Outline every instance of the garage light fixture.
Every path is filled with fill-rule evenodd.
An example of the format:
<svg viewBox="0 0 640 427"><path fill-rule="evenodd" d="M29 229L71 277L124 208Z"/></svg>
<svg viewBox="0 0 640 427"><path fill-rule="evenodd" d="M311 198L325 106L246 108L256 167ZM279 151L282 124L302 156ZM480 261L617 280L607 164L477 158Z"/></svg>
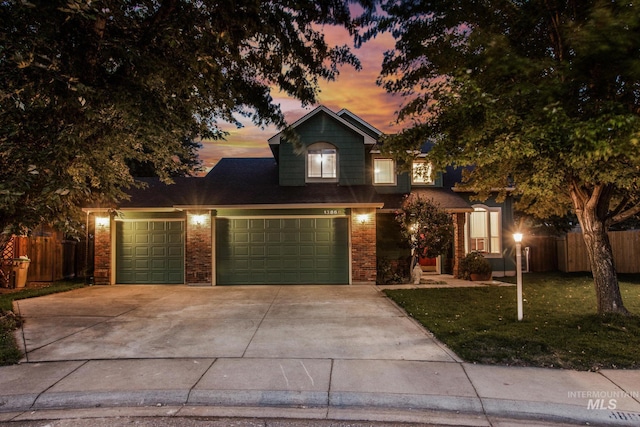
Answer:
<svg viewBox="0 0 640 427"><path fill-rule="evenodd" d="M206 221L206 215L202 214L191 215L191 223L195 225L203 225Z"/></svg>
<svg viewBox="0 0 640 427"><path fill-rule="evenodd" d="M359 223L361 224L365 224L369 219L369 215L367 214L358 214L356 218Z"/></svg>
<svg viewBox="0 0 640 427"><path fill-rule="evenodd" d="M108 217L96 217L95 219L95 223L97 227L101 227L104 228L108 226L110 222L110 218Z"/></svg>

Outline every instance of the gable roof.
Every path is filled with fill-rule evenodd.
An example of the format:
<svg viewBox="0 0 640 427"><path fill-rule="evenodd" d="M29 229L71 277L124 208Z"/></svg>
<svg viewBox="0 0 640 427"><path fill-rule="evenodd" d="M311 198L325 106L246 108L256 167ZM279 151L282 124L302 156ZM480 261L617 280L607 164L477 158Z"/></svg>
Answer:
<svg viewBox="0 0 640 427"><path fill-rule="evenodd" d="M358 127L362 129L369 134L377 139L382 135L382 132L364 120L347 109L341 109L337 114L340 118L345 118L353 123Z"/></svg>
<svg viewBox="0 0 640 427"><path fill-rule="evenodd" d="M294 129L313 117L322 112L327 114L332 118L355 132L363 136L365 145L373 145L377 142L375 137L373 137L370 133L365 131L332 111L323 105L321 105L299 119L290 126L291 129ZM282 131L268 139L268 143L271 145L280 145L284 131ZM359 122L366 123L365 122L358 118ZM367 126L372 127L367 124Z"/></svg>

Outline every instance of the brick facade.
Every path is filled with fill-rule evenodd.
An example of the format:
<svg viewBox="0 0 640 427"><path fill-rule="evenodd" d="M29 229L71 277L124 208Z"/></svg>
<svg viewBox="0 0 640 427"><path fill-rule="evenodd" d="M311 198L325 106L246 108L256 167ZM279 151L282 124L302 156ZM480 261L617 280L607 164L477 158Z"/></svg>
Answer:
<svg viewBox="0 0 640 427"><path fill-rule="evenodd" d="M375 209L353 209L351 217L352 275L352 279L353 283L376 283L376 277L377 273L376 266L376 213Z"/></svg>
<svg viewBox="0 0 640 427"><path fill-rule="evenodd" d="M111 226L112 222L110 218L107 222L100 221L99 218L104 220L105 217L96 217L94 239L94 283L97 285L111 285Z"/></svg>
<svg viewBox="0 0 640 427"><path fill-rule="evenodd" d="M465 219L465 213L453 213L454 237L454 243L453 266L453 274L454 278L460 278L460 261L465 255L464 233Z"/></svg>
<svg viewBox="0 0 640 427"><path fill-rule="evenodd" d="M212 285L212 217L210 213L192 212L187 213L185 244L185 275L187 284L201 284Z"/></svg>

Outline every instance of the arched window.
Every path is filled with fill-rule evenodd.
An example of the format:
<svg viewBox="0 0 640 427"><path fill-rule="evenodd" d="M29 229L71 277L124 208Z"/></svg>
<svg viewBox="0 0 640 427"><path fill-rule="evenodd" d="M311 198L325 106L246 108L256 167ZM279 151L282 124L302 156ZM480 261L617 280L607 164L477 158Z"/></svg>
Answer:
<svg viewBox="0 0 640 427"><path fill-rule="evenodd" d="M309 146L307 150L306 172L306 182L338 182L338 156L337 149L333 145L326 143L316 143Z"/></svg>
<svg viewBox="0 0 640 427"><path fill-rule="evenodd" d="M468 218L467 241L469 251L476 251L488 254L501 254L501 243L502 239L501 232L501 208L497 207L488 207L484 205L473 205L474 212L470 213Z"/></svg>

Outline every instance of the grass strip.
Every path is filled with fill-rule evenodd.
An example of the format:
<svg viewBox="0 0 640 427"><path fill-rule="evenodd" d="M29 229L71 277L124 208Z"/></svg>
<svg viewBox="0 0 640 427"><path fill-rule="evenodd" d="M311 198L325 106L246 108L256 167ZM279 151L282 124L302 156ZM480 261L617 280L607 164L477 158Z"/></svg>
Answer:
<svg viewBox="0 0 640 427"><path fill-rule="evenodd" d="M29 289L25 289L15 292L0 294L0 366L15 364L22 358L21 352L15 340L14 330L20 326L20 318L12 312L12 305L13 301L23 299L36 297L63 292L84 287L84 283L80 282L60 281L44 287Z"/></svg>

